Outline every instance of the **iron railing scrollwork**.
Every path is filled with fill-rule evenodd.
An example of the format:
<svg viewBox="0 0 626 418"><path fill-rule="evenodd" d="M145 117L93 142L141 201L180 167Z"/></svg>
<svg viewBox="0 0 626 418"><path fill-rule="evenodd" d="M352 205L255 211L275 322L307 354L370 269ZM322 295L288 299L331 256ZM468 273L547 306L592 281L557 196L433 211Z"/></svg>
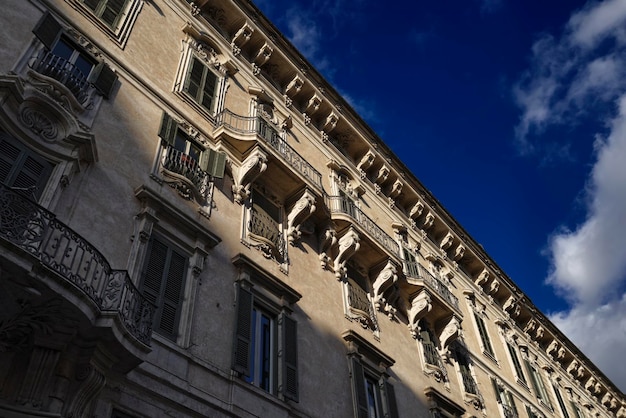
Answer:
<svg viewBox="0 0 626 418"><path fill-rule="evenodd" d="M376 318L373 306L368 296L367 292L356 283L349 279L347 283L348 289L348 305L351 311L360 317L363 323L370 327L374 330L378 329Z"/></svg>
<svg viewBox="0 0 626 418"><path fill-rule="evenodd" d="M400 248L397 242L385 232L370 218L350 199L344 196L327 196L327 205L331 212L332 213L342 213L347 215L356 221L356 223L370 235L381 245L390 252L400 258Z"/></svg>
<svg viewBox="0 0 626 418"><path fill-rule="evenodd" d="M192 184L194 189L192 193L196 195L199 201L205 203L209 201L210 195L210 176L200 168L198 161L192 157L178 150L171 146L167 145L163 158L162 163L163 168L168 171L182 176ZM191 196L186 197L191 199Z"/></svg>
<svg viewBox="0 0 626 418"><path fill-rule="evenodd" d="M250 211L250 219L248 223L248 229L253 238L262 240L266 245L270 246L273 253L280 258L284 257L285 247L285 241L279 227L278 223L270 216L262 210L252 207Z"/></svg>
<svg viewBox="0 0 626 418"><path fill-rule="evenodd" d="M518 415L512 407L503 403L501 405L503 410L504 416L506 418L518 418Z"/></svg>
<svg viewBox="0 0 626 418"><path fill-rule="evenodd" d="M113 270L108 262L97 249L77 233L57 219L55 215L22 194L0 184L0 237L35 257L45 266L79 289L102 311L117 311L131 335L146 345L150 345L152 320L155 307L145 299L132 282L126 271Z"/></svg>
<svg viewBox="0 0 626 418"><path fill-rule="evenodd" d="M448 288L443 282L438 279L431 273L426 269L421 269L426 272L425 281L428 286L432 289L436 291L443 299L451 305L458 311L460 310L458 299Z"/></svg>
<svg viewBox="0 0 626 418"><path fill-rule="evenodd" d="M33 70L43 75L47 76L56 80L62 84L70 90L79 103L85 105L90 96L90 90L91 84L88 80L87 76L76 66L64 58L57 56L50 51L43 50L35 59L31 66Z"/></svg>
<svg viewBox="0 0 626 418"><path fill-rule="evenodd" d="M479 395L478 388L476 382L470 372L468 368L462 366L460 370L461 372L462 380L465 392L470 394Z"/></svg>
<svg viewBox="0 0 626 418"><path fill-rule="evenodd" d="M269 122L260 116L252 117L248 117L237 115L226 108L216 116L216 126L223 126L235 132L246 134L256 134L260 138L279 154L286 164L290 166L320 189L322 189L322 177L320 172L318 171L299 154L283 139L277 129Z"/></svg>

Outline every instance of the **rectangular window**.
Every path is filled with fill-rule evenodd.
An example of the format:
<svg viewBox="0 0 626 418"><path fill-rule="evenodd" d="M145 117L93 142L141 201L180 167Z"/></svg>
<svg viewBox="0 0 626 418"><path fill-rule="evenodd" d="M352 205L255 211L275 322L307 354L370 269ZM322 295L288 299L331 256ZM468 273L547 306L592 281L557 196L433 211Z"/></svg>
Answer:
<svg viewBox="0 0 626 418"><path fill-rule="evenodd" d="M280 387L283 397L296 401L298 400L297 355L297 323L285 312L276 312L263 303L262 299L251 291L240 284L238 288L237 311L237 321L235 333L233 360L233 369L239 373L245 381L272 394L277 394Z"/></svg>
<svg viewBox="0 0 626 418"><path fill-rule="evenodd" d="M517 352L515 348L512 344L507 342L506 344L510 355L511 359L518 381L522 382L525 386L527 384L519 359L517 355Z"/></svg>
<svg viewBox="0 0 626 418"><path fill-rule="evenodd" d="M500 404L504 418L518 418L518 414L514 399L511 393L498 385L496 381L492 378L492 383L496 396L496 401Z"/></svg>
<svg viewBox="0 0 626 418"><path fill-rule="evenodd" d="M576 417L577 418L585 418L583 414L578 407L574 401L570 401L570 404L574 413Z"/></svg>
<svg viewBox="0 0 626 418"><path fill-rule="evenodd" d="M194 100L205 109L212 113L215 111L214 107L218 82L217 75L205 64L198 57L192 56L189 65L188 71L185 79L183 91L190 95Z"/></svg>
<svg viewBox="0 0 626 418"><path fill-rule="evenodd" d="M53 167L51 163L40 157L18 141L5 133L0 132L0 182L6 186L11 188L15 191L37 201L41 195Z"/></svg>
<svg viewBox="0 0 626 418"><path fill-rule="evenodd" d="M162 239L152 236L149 242L140 289L145 297L157 307L154 318L153 330L172 340L177 340L182 301L188 263L188 257L180 250L172 246Z"/></svg>
<svg viewBox="0 0 626 418"><path fill-rule="evenodd" d="M123 13L128 0L83 0L83 3L101 20L113 30L117 27L119 20Z"/></svg>
<svg viewBox="0 0 626 418"><path fill-rule="evenodd" d="M493 349L490 340L484 321L480 315L474 312L474 317L477 325L484 352L493 358L495 358Z"/></svg>
<svg viewBox="0 0 626 418"><path fill-rule="evenodd" d="M553 388L555 395L556 398L559 405L564 418L570 418L565 404L558 387L556 386L558 385L553 384Z"/></svg>
<svg viewBox="0 0 626 418"><path fill-rule="evenodd" d="M541 414L533 412L533 409L530 408L532 407L526 406L526 411L529 418L545 418Z"/></svg>
<svg viewBox="0 0 626 418"><path fill-rule="evenodd" d="M366 369L359 358L355 356L351 361L351 374L353 386L353 396L355 408L355 416L358 418L398 418L398 413L394 388L385 377L368 369Z"/></svg>
<svg viewBox="0 0 626 418"><path fill-rule="evenodd" d="M551 403L544 385L543 380L537 369L527 360L525 360L525 363L530 376L533 387L536 395L538 399L551 408Z"/></svg>

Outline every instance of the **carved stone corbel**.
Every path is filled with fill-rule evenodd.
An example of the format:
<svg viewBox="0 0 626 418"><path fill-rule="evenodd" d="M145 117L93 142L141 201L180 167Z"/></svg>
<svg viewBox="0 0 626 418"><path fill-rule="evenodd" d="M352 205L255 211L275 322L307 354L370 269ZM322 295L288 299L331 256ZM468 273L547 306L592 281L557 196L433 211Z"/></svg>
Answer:
<svg viewBox="0 0 626 418"><path fill-rule="evenodd" d="M231 47L234 55L236 56L241 53L241 48L250 40L254 30L249 23L245 22L243 26L236 32L231 42Z"/></svg>
<svg viewBox="0 0 626 418"><path fill-rule="evenodd" d="M393 285L397 282L398 278L397 274L397 267L390 259L378 275L372 286L373 294L373 301L374 305L379 311L384 312L391 316L395 315L396 308L389 304L389 298L384 295L386 293L393 289Z"/></svg>
<svg viewBox="0 0 626 418"><path fill-rule="evenodd" d="M320 235L320 247L319 256L320 262L322 269L330 268L330 263L331 259L328 253L333 246L337 243L336 231L331 226L327 226Z"/></svg>
<svg viewBox="0 0 626 418"><path fill-rule="evenodd" d="M490 274L488 270L486 268L482 270L482 271L478 276L475 281L475 284L480 287L481 287L486 284L489 278L490 278Z"/></svg>
<svg viewBox="0 0 626 418"><path fill-rule="evenodd" d="M357 166L358 171L361 173L362 177L364 177L367 170L371 167L377 157L372 149L368 150L366 154L362 157Z"/></svg>
<svg viewBox="0 0 626 418"><path fill-rule="evenodd" d="M287 216L288 224L287 235L289 243L293 246L300 240L302 234L300 228L303 222L315 212L316 208L315 204L316 198L314 194L309 189L305 189L304 193L296 203Z"/></svg>
<svg viewBox="0 0 626 418"><path fill-rule="evenodd" d="M267 169L267 155L259 149L257 148L250 154L239 168L235 179L235 183L232 187L235 202L242 204L249 197L251 184L255 180Z"/></svg>
<svg viewBox="0 0 626 418"><path fill-rule="evenodd" d="M314 113L318 111L321 104L322 100L317 94L313 94L313 95L308 101L305 109L305 113L309 116L313 115Z"/></svg>
<svg viewBox="0 0 626 418"><path fill-rule="evenodd" d="M304 83L303 79L296 75L289 83L286 88L285 92L288 97L292 98L298 93L299 93L304 84Z"/></svg>
<svg viewBox="0 0 626 418"><path fill-rule="evenodd" d="M572 361L566 370L569 374L575 377L578 372L579 364L577 360L572 360Z"/></svg>
<svg viewBox="0 0 626 418"><path fill-rule="evenodd" d="M268 62L273 52L273 49L266 41L261 48L260 48L253 61L258 67L261 67Z"/></svg>
<svg viewBox="0 0 626 418"><path fill-rule="evenodd" d="M339 120L339 116L334 112L331 112L326 118L322 127L322 130L327 133L329 133L333 130L334 130Z"/></svg>
<svg viewBox="0 0 626 418"><path fill-rule="evenodd" d="M537 325L536 321L535 320L531 318L527 323L523 330L526 333L530 335L531 332L534 331Z"/></svg>
<svg viewBox="0 0 626 418"><path fill-rule="evenodd" d="M389 166L388 168L385 164L379 169L376 179L375 177L375 182L376 184L381 185L386 181L389 175L390 171Z"/></svg>
<svg viewBox="0 0 626 418"><path fill-rule="evenodd" d="M461 328L461 324L459 318L455 315L453 315L448 322L441 332L439 339L441 347L440 354L444 359L448 357L450 344L459 336Z"/></svg>
<svg viewBox="0 0 626 418"><path fill-rule="evenodd" d="M426 216L426 217L422 226L422 229L427 230L431 228L432 227L434 223L435 217L433 213L429 211Z"/></svg>
<svg viewBox="0 0 626 418"><path fill-rule="evenodd" d="M552 358L554 359L559 348L559 345L557 341L555 340L553 340L548 346L546 349L546 354L547 354Z"/></svg>
<svg viewBox="0 0 626 418"><path fill-rule="evenodd" d="M498 291L500 286L500 282L498 280L494 279L490 284L487 293L492 296L496 294ZM516 305L512 312L508 312L511 316L515 316L519 315L519 306ZM514 315L515 312L517 312L517 315Z"/></svg>
<svg viewBox="0 0 626 418"><path fill-rule="evenodd" d="M417 201L410 210L409 212L409 216L412 220L416 221L423 212L424 208L424 204L420 201Z"/></svg>
<svg viewBox="0 0 626 418"><path fill-rule="evenodd" d="M411 335L417 340L420 329L419 331L419 322L426 314L432 310L432 303L431 297L427 290L423 289L411 300L411 307L408 312L408 325Z"/></svg>
<svg viewBox="0 0 626 418"><path fill-rule="evenodd" d="M558 350L557 357L558 360L563 360L565 358L566 352L565 348L564 347L560 347Z"/></svg>
<svg viewBox="0 0 626 418"><path fill-rule="evenodd" d="M465 245L459 244L455 250L454 252L453 259L454 261L458 261L462 259L465 253L466 249Z"/></svg>
<svg viewBox="0 0 626 418"><path fill-rule="evenodd" d="M444 238L442 240L440 244L440 249L444 251L447 251L451 246L454 240L454 237L451 232L448 232Z"/></svg>
<svg viewBox="0 0 626 418"><path fill-rule="evenodd" d="M590 392L593 393L594 388L596 383L596 379L594 377L590 377L585 384L585 389Z"/></svg>
<svg viewBox="0 0 626 418"><path fill-rule="evenodd" d="M545 330L540 324L535 331L535 340L539 340L542 338L543 338Z"/></svg>
<svg viewBox="0 0 626 418"><path fill-rule="evenodd" d="M334 269L336 278L340 280L345 277L345 265L347 261L360 247L360 236L351 226L348 231L339 239L339 246L338 253L334 261Z"/></svg>
<svg viewBox="0 0 626 418"><path fill-rule="evenodd" d="M402 192L403 186L404 188L404 183L398 179L393 183L388 195L391 199L396 199Z"/></svg>

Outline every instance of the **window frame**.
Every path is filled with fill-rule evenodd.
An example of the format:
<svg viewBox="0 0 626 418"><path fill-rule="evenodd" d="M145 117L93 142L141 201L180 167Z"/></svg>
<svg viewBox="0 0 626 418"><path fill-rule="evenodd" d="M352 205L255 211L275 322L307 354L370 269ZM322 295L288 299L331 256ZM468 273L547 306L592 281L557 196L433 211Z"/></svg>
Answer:
<svg viewBox="0 0 626 418"><path fill-rule="evenodd" d="M476 327L479 337L479 341L483 354L495 361L497 361L491 340L484 319L482 318L482 314L474 310L472 315L474 323Z"/></svg>
<svg viewBox="0 0 626 418"><path fill-rule="evenodd" d="M512 413L513 413L513 417L518 418L519 414L514 398L510 390L507 389L497 382L495 378L492 377L491 380L496 396L496 400L500 407L501 413L503 417L508 418L506 413L505 407L510 408Z"/></svg>
<svg viewBox="0 0 626 418"><path fill-rule="evenodd" d="M98 3L94 9L86 3L90 0L80 0L85 6L87 8L92 11L94 15L98 18L112 30L115 31L118 26L119 22L124 16L129 4L132 0L121 0L122 4L114 18L113 22L107 22L103 17L103 16L108 8L110 10L109 4L116 1L121 1L119 0L94 0Z"/></svg>
<svg viewBox="0 0 626 418"><path fill-rule="evenodd" d="M528 383L524 374L523 368L521 364L519 354L518 356L517 350L513 343L509 341L505 340L505 345L507 346L507 350L510 361L511 366L517 380L521 384L528 389Z"/></svg>
<svg viewBox="0 0 626 418"><path fill-rule="evenodd" d="M536 366L528 359L524 359L525 364L528 371L529 375L534 391L536 397L541 403L547 407L552 410L553 409L552 404L547 391L542 377Z"/></svg>

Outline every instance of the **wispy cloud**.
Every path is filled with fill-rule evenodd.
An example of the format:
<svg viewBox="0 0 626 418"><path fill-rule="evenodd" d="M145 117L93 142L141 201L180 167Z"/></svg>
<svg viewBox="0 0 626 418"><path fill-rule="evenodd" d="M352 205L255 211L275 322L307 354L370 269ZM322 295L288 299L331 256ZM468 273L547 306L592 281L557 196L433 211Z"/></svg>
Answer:
<svg viewBox="0 0 626 418"><path fill-rule="evenodd" d="M522 112L515 132L521 153L543 152L546 146L546 135L541 135L550 127L575 125L578 117L592 118L600 123L599 133L590 139L594 144L594 163L583 191L586 214L584 221L570 230L563 228L550 237L547 250L552 265L547 281L570 302L570 310L551 314L551 318L622 390L626 389L626 364L622 361L626 348L626 246L622 241L626 233L626 120L626 38L624 32L626 17L626 3L622 0L607 0L600 3L592 1L572 15L559 37L543 35L533 45L531 67L514 88L514 96ZM567 148L569 143L555 144Z"/></svg>

